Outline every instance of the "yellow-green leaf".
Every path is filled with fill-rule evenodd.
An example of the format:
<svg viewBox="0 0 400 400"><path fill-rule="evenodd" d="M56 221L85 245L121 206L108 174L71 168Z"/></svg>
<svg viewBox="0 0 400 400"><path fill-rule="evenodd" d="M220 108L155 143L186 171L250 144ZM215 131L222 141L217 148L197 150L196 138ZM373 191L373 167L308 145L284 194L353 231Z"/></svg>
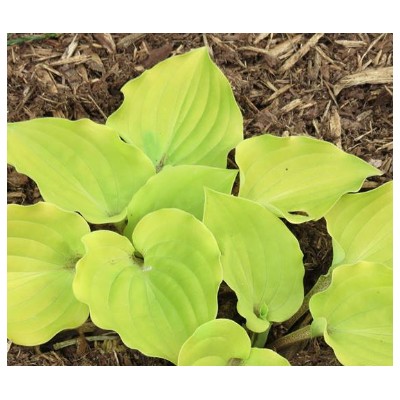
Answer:
<svg viewBox="0 0 400 400"><path fill-rule="evenodd" d="M240 110L236 103L230 84L218 67L211 60L207 48L203 47L191 51L183 55L175 56L161 62L137 78L130 81L123 86L124 100L120 108L108 118L107 125L116 129L126 142L135 144L147 154L159 171L164 165L197 164L219 167L226 167L227 153L243 139L243 122Z"/></svg>
<svg viewBox="0 0 400 400"><path fill-rule="evenodd" d="M204 187L208 187L224 193L230 193L232 189L233 183L238 171L197 165L184 165L180 166L167 166L161 171L150 179L134 196L128 207L127 213L128 223L124 232L124 236L131 237L133 230L137 223L142 217L151 212L161 208L179 208L192 214L197 218L201 220L203 215L204 203Z"/></svg>
<svg viewBox="0 0 400 400"><path fill-rule="evenodd" d="M239 196L253 200L263 205L280 217L287 219L290 223L299 223L311 220L317 220L324 216L343 194L358 191L367 177L382 174L379 170L357 157L346 153L330 143L304 136L280 137L267 134L245 140L238 145L236 151L236 161L239 167L241 184Z"/></svg>
<svg viewBox="0 0 400 400"><path fill-rule="evenodd" d="M314 336L323 335L326 342L333 349L338 360L345 365L393 365L393 270L383 264L362 261L356 264L341 265L335 268L332 273L332 282L328 289L313 296L310 301L310 310L313 318L312 331Z"/></svg>
<svg viewBox="0 0 400 400"><path fill-rule="evenodd" d="M80 238L90 232L89 227L83 218L74 213L64 211L51 204L41 202L31 206L8 205L7 244L8 261L7 270L7 332L8 338L17 344L31 346L45 343L62 330L79 327L87 319L89 312L87 306L76 299L72 290L72 283L75 273L75 264L85 251Z"/></svg>
<svg viewBox="0 0 400 400"><path fill-rule="evenodd" d="M177 209L160 209L147 215L137 224L132 237L132 243L125 237L110 231L96 231L82 238L86 248L86 255L78 262L76 277L74 281L74 291L78 299L89 305L92 320L101 328L115 330L127 346L138 350L147 355L165 358L176 364L181 346L198 326L216 317L217 309L217 293L222 277L220 254L216 241L204 224L188 213Z"/></svg>
<svg viewBox="0 0 400 400"><path fill-rule="evenodd" d="M390 181L375 189L366 192L344 195L326 215L327 229L332 238L333 248L333 266L341 264L349 264L364 261L378 262L393 267L393 182Z"/></svg>
<svg viewBox="0 0 400 400"><path fill-rule="evenodd" d="M36 182L44 199L66 210L79 212L91 223L119 222L125 218L127 206L133 195L155 172L152 162L138 148L123 142L111 128L98 124L87 119L73 121L57 118L42 118L8 124L8 162L16 167L18 171L27 175Z"/></svg>
<svg viewBox="0 0 400 400"><path fill-rule="evenodd" d="M235 292L238 298L238 303L237 307L239 314L246 318L246 326L254 332L261 332L266 331L272 322L282 322L292 316L300 306L304 298L303 285L304 267L302 261L303 255L296 239L283 222L268 210L255 202L206 189L206 199L204 217L204 222L214 235L219 245L222 255L223 278L226 282Z"/></svg>
<svg viewBox="0 0 400 400"><path fill-rule="evenodd" d="M290 366L289 362L284 358L272 350L268 349L251 348L251 342L245 330L234 321L227 319L216 319L203 324L192 335L183 345L179 354L178 365L183 366Z"/></svg>

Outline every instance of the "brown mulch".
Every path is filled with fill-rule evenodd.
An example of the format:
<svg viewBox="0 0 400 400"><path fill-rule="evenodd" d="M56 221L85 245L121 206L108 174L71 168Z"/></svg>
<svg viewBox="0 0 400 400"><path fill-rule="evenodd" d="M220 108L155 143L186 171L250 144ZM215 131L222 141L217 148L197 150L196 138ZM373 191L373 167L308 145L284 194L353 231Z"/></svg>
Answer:
<svg viewBox="0 0 400 400"><path fill-rule="evenodd" d="M123 98L120 89L125 83L166 58L206 44L210 46L215 61L229 80L244 117L245 138L269 132L280 135L309 135L332 142L346 151L362 158L383 171L383 176L369 179L363 189L375 187L393 178L393 34L256 34L242 33L235 34L62 34L57 37L14 45L7 48L8 122L48 116L72 119L88 118L101 123L121 104ZM8 352L8 365L170 365L166 361L144 356L139 352L126 348L115 334L97 329L89 323L87 331L64 331L46 344L35 348L23 347L12 344ZM324 220L289 227L298 238L305 256L306 277L304 282L307 291L330 264L332 255L330 239L326 232ZM340 365L331 350L321 339L309 341L287 357L293 365ZM7 184L7 203L32 204L42 199L34 182L8 165ZM234 294L223 285L220 291L220 316L242 321L236 312ZM69 341L73 343L56 350L53 347ZM281 328L277 326L271 336L280 334ZM25 35L13 34L8 38L19 38Z"/></svg>

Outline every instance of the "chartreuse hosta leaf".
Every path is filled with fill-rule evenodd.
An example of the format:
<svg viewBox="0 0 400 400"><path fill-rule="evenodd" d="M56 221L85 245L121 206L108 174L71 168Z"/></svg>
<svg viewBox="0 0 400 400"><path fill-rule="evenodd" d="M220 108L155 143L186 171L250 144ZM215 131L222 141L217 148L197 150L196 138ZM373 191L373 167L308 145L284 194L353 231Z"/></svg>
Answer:
<svg viewBox="0 0 400 400"><path fill-rule="evenodd" d="M328 231L332 237L333 249L333 260L332 265L355 263L362 260L369 261L380 262L392 267L393 263L393 182L390 181L375 189L365 192L354 194L348 194L343 196L328 213L325 217Z"/></svg>
<svg viewBox="0 0 400 400"><path fill-rule="evenodd" d="M161 171L150 179L134 196L128 207L127 213L128 223L124 232L125 236L131 237L134 228L137 223L144 215L161 208L179 208L192 214L197 218L201 220L203 215L204 203L204 187L208 187L224 193L230 193L238 171L197 165L183 165L181 166L167 166Z"/></svg>
<svg viewBox="0 0 400 400"><path fill-rule="evenodd" d="M83 238L87 254L77 263L77 273L74 282L74 292L78 299L89 305L92 321L101 328L116 330L128 347L135 348L148 355L167 359L176 364L181 346L198 326L216 317L217 309L217 293L222 277L219 248L214 238L204 224L188 213L177 209L161 209L146 215L137 225L132 236L132 243L125 237L110 231L99 231L93 232Z"/></svg>
<svg viewBox="0 0 400 400"><path fill-rule="evenodd" d="M226 167L227 153L243 139L242 115L235 101L229 82L210 58L206 47L193 50L185 54L172 57L158 64L150 70L144 72L141 76L126 83L122 89L124 100L120 108L108 118L107 125L116 129L126 142L135 144L145 152L159 170L163 165L198 164L219 167Z"/></svg>
<svg viewBox="0 0 400 400"><path fill-rule="evenodd" d="M237 307L239 314L246 318L246 325L253 332L263 332L267 330L272 322L282 322L294 314L300 306L303 300L303 283L304 267L302 261L303 255L296 239L283 222L268 210L255 202L206 189L206 199L204 217L204 222L214 235L221 249L222 257L223 277L226 282L235 292L238 298L238 303Z"/></svg>
<svg viewBox="0 0 400 400"><path fill-rule="evenodd" d="M379 170L357 157L346 153L330 143L304 136L278 137L268 134L245 140L236 147L236 161L240 170L240 179L241 183L239 196L259 202L280 217L284 218L293 223L299 223L311 220L317 220L324 216L344 193L358 191L367 177L382 174Z"/></svg>
<svg viewBox="0 0 400 400"><path fill-rule="evenodd" d="M8 291L7 296L8 338L18 344L30 346L45 343L61 330L78 327L86 320L89 314L88 307L76 299L72 290L72 283L75 273L75 264L85 251L80 238L90 232L89 226L82 217L74 213L64 211L49 203L41 202L31 206L8 205L8 235L7 246L8 258L7 275Z"/></svg>
<svg viewBox="0 0 400 400"><path fill-rule="evenodd" d="M74 121L56 118L44 118L8 124L8 162L15 166L18 171L31 177L37 184L44 199L53 203L67 210L80 212L87 221L94 223L119 222L125 218L127 206L133 195L155 172L153 165L141 150L120 140L116 132L110 128L85 119Z"/></svg>
<svg viewBox="0 0 400 400"><path fill-rule="evenodd" d="M332 283L328 289L313 296L310 301L310 310L314 320L311 327L314 336L323 336L328 345L332 347L339 361L345 365L393 365L393 270L383 264L362 261L356 264L341 265L334 269L332 275Z"/></svg>
<svg viewBox="0 0 400 400"><path fill-rule="evenodd" d="M208 322L200 326L194 333L183 345L179 354L178 365L183 366L288 366L291 365L287 360L275 352L269 349L251 348L251 342L245 330L239 325L232 320L224 319L217 319Z"/></svg>

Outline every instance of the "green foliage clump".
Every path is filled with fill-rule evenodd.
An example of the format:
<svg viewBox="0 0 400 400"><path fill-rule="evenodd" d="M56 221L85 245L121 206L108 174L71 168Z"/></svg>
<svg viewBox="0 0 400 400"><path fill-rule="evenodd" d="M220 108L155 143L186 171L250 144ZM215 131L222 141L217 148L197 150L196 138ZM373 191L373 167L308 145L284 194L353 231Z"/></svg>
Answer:
<svg viewBox="0 0 400 400"><path fill-rule="evenodd" d="M382 173L361 159L346 153L329 143L304 136L283 138L268 134L244 140L242 116L228 81L211 59L205 47L163 61L123 87L124 101L103 126L88 120L71 121L55 118L45 118L8 124L8 162L36 182L45 201L32 206L8 205L8 338L21 345L36 345L48 341L61 330L80 327L88 317L101 328L117 331L125 345L151 356L164 358L177 365L291 365L278 351L298 341L321 335L343 365L392 365L392 285L392 182L368 192L358 193L365 179ZM334 258L330 270L305 297L303 256L298 242L282 219L295 224L325 218L333 243ZM218 289L224 280L237 295L237 309L246 325L218 317ZM309 310L313 319L312 323L269 343L268 334L273 324L283 324L290 328ZM234 148L238 170L227 169L227 155ZM240 172L239 195L233 195L234 180Z"/></svg>

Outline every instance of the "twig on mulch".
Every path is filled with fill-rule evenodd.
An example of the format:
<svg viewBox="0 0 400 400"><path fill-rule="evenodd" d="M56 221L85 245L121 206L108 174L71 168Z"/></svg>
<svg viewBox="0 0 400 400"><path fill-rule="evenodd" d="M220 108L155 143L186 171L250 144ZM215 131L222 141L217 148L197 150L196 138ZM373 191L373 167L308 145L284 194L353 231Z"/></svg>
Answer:
<svg viewBox="0 0 400 400"><path fill-rule="evenodd" d="M385 68L373 69L369 69L354 74L348 75L340 79L340 81L334 85L334 93L336 96L345 88L358 85L369 84L378 84L393 83L393 67L383 67Z"/></svg>
<svg viewBox="0 0 400 400"><path fill-rule="evenodd" d="M310 40L286 61L281 67L279 72L283 73L287 71L293 67L298 61L306 55L311 48L315 46L320 39L324 34L323 33L320 33L313 35Z"/></svg>
<svg viewBox="0 0 400 400"><path fill-rule="evenodd" d="M291 52L295 50L295 46L303 37L303 35L299 34L285 41L283 41L278 44L274 47L269 50L269 52L272 56L279 57L285 55L289 52Z"/></svg>

